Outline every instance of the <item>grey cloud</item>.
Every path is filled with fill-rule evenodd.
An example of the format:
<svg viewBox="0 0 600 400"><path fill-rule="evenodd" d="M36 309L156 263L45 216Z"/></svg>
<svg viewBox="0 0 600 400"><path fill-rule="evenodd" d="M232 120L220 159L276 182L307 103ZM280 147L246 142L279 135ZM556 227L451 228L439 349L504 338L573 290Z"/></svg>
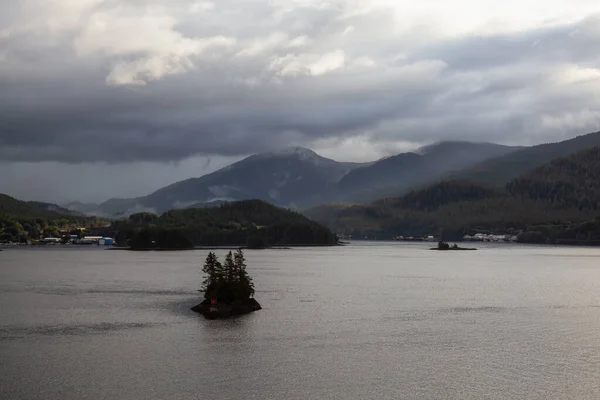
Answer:
<svg viewBox="0 0 600 400"><path fill-rule="evenodd" d="M31 200L48 201L64 204L75 200L99 203L114 197L135 197L145 195L179 180L200 176L214 171L240 159L242 157L233 157L211 156L210 159L206 157L194 157L173 163L143 162L106 164L108 163L85 163L74 165L67 165L57 162L36 162L0 163L0 193L7 193L20 199Z"/></svg>
<svg viewBox="0 0 600 400"><path fill-rule="evenodd" d="M536 29L519 33L499 35L472 35L462 39L438 43L419 50L411 55L414 59L420 59L424 57L432 57L443 60L448 63L450 69L479 70L490 68L496 68L522 62L571 62L582 63L592 60L597 60L600 47L598 32L590 31L590 27L600 24L600 17L594 16L573 24Z"/></svg>
<svg viewBox="0 0 600 400"><path fill-rule="evenodd" d="M393 35L394 22L390 14L381 10L340 18L353 9L336 3L328 5L289 6L289 13L264 1L218 1L205 17L189 16L189 2L169 2L175 24L160 20L162 30L153 32L152 24L142 26L157 35L155 50L151 42L112 54L92 36L82 40L84 26L75 25L44 41L37 32L19 31L0 37L0 87L0 159L7 161L54 161L70 163L95 162L175 161L198 155L238 156L292 144L310 146L319 140L368 134L372 141L424 143L447 139L485 140L526 145L541 138L556 139L593 129L600 116L590 112L576 124L567 116L583 108L598 110L600 106L593 93L597 80L584 91L576 81L555 82L565 64L595 69L600 40L600 35L591 28L597 19L591 18L575 23L509 34L463 37L440 41L430 37L417 26ZM107 78L117 66L141 60L131 73L137 85L108 85ZM218 37L231 38L231 43L212 50L198 50L194 38ZM338 51L344 56L343 67L321 56ZM88 12L114 12L114 2L105 2ZM128 1L129 7L139 7L142 16L147 2ZM11 20L19 21L19 10L11 8ZM175 66L159 64L166 59L174 60ZM542 119L548 113L556 119Z"/></svg>

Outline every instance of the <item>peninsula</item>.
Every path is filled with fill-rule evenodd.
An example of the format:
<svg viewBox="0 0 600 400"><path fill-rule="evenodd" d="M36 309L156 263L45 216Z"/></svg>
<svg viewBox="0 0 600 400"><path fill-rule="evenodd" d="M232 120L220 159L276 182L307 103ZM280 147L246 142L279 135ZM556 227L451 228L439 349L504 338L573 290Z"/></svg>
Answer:
<svg viewBox="0 0 600 400"><path fill-rule="evenodd" d="M285 246L336 246L339 238L327 228L294 211L278 207L260 200L245 200L221 204L215 207L192 208L168 211L159 216L148 212L134 214L125 219L114 221L104 234L115 238L116 242L133 250L169 250L190 249L202 247L222 248L227 247L256 249Z"/></svg>

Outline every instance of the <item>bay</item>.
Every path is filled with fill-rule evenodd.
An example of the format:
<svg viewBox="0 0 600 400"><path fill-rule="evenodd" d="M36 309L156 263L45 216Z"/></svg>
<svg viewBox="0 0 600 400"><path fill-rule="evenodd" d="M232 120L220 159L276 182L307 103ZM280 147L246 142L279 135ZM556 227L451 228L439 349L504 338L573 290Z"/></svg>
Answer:
<svg viewBox="0 0 600 400"><path fill-rule="evenodd" d="M200 300L201 266L207 251L158 252L105 251L101 249L53 247L4 250L0 255L0 399L308 399L597 399L600 394L600 249L589 248L479 244L477 252L440 252L427 250L430 244L387 242L356 242L344 247L246 251L247 261L263 310L229 321L209 321L189 310ZM225 251L215 251L222 259Z"/></svg>

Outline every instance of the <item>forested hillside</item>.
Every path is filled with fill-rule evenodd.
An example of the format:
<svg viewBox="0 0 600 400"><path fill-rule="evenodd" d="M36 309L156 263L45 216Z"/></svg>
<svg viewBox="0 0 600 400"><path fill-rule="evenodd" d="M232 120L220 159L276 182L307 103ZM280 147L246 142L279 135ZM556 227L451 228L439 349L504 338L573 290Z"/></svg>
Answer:
<svg viewBox="0 0 600 400"><path fill-rule="evenodd" d="M277 245L335 245L338 239L330 230L298 213L285 209L279 208L260 200L249 200L222 204L221 206L167 211L160 216L149 213L142 213L131 215L128 220L115 221L110 228L111 233L120 244L128 243L133 248L145 249L150 248L187 248L195 246L236 246L263 247Z"/></svg>
<svg viewBox="0 0 600 400"><path fill-rule="evenodd" d="M510 182L507 186L507 190L511 195L524 197L549 202L558 207L596 210L600 210L600 147L596 147L576 153L569 156L556 159Z"/></svg>
<svg viewBox="0 0 600 400"><path fill-rule="evenodd" d="M321 206L308 211L307 215L327 225L339 233L363 237L391 238L396 235L414 236L439 235L448 239L455 239L476 231L493 231L505 233L518 234L523 241L534 242L580 241L593 242L600 239L600 205L600 148L595 147L550 162L531 171L501 187L486 187L472 183L457 181L445 181L418 191L413 191L402 197L384 199L368 205L345 206L341 205Z"/></svg>
<svg viewBox="0 0 600 400"><path fill-rule="evenodd" d="M27 202L18 200L4 194L0 194L0 243L5 242L19 242L24 243L28 241L34 241L39 240L41 236L61 237L61 230L80 228L88 228L100 226L106 222L94 217L86 217L82 215L62 208L54 204L35 202Z"/></svg>
<svg viewBox="0 0 600 400"><path fill-rule="evenodd" d="M404 153L385 158L370 165L353 169L338 182L329 197L338 201L363 202L369 202L385 196L405 194L408 190L428 185L435 182L452 171L457 171L476 164L482 161L517 151L523 148L487 143L455 142L442 142L421 148L415 153Z"/></svg>
<svg viewBox="0 0 600 400"><path fill-rule="evenodd" d="M530 147L501 156L484 161L474 166L465 169L459 172L450 174L447 179L458 180L463 180L493 185L503 185L516 178L539 166L549 162L556 158L569 156L570 154L597 146L600 146L600 132L595 132L560 142L543 144Z"/></svg>
<svg viewBox="0 0 600 400"><path fill-rule="evenodd" d="M474 201L488 199L494 199L502 196L503 191L493 187L487 187L467 182L449 181L443 181L438 184L430 186L418 191L412 191L404 196L397 198L385 199L375 203L391 206L422 211L432 211L444 205L464 201Z"/></svg>

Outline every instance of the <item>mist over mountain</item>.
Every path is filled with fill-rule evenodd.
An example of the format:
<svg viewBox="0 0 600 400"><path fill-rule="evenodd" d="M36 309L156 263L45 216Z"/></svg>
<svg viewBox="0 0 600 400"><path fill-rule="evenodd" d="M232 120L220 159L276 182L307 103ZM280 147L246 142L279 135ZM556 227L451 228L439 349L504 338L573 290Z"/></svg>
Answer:
<svg viewBox="0 0 600 400"><path fill-rule="evenodd" d="M500 156L522 149L524 147L507 146L490 143L477 143L457 141L447 141L438 143L424 147L413 153L403 153L377 161L371 165L355 169L344 176L336 186L336 192L332 198L338 201L354 201L363 202L393 194L398 195L415 186L429 183L450 172L462 169L480 162Z"/></svg>
<svg viewBox="0 0 600 400"><path fill-rule="evenodd" d="M346 162L339 162L320 156L311 150L298 147L289 147L281 150L256 154L219 170L201 177L184 180L165 187L143 197L128 199L111 199L99 205L93 213L109 216L117 216L143 211L162 212L171 209L181 209L197 204L201 204L249 199L259 199L290 208L298 208L311 204L318 195L332 186L344 175L363 164Z"/></svg>
<svg viewBox="0 0 600 400"><path fill-rule="evenodd" d="M528 147L510 146L488 143L481 143L458 141L445 141L423 147L413 152L402 153L367 163L340 162L320 156L312 150L300 147L287 147L280 150L256 154L206 175L173 183L145 196L134 198L113 198L99 205L78 203L71 203L67 208L88 214L109 217L123 217L133 213L146 211L159 213L167 210L216 205L224 202L251 199L260 199L282 207L297 209L304 209L327 203L364 203L385 197L402 195L408 191L426 186L442 179L457 179L488 184L503 183L557 156L566 155L580 149L600 144L600 133L592 133L561 142Z"/></svg>
<svg viewBox="0 0 600 400"><path fill-rule="evenodd" d="M600 145L600 132L594 132L558 142L542 144L526 148L498 157L488 159L449 176L449 178L460 180L464 180L489 184L504 184L536 167L546 163L557 157L563 157L581 150Z"/></svg>
<svg viewBox="0 0 600 400"><path fill-rule="evenodd" d="M309 149L298 147L288 147L280 150L256 154L207 175L177 182L142 197L126 199L113 198L99 205L73 202L67 207L81 212L110 217L118 217L144 211L157 212L248 199L260 199L288 208L306 208L319 203L349 199L353 195L388 187L407 188L451 170L517 149L509 146L463 142L443 142L421 149L419 153L404 153L367 163L338 162L321 156Z"/></svg>

